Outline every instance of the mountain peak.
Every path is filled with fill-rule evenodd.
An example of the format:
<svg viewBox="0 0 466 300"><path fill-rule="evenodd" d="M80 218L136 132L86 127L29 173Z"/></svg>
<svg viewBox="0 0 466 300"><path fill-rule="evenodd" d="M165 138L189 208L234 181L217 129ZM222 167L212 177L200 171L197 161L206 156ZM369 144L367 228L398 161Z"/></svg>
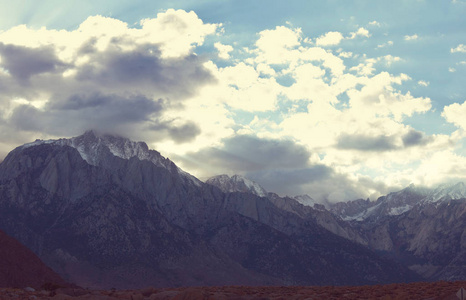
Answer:
<svg viewBox="0 0 466 300"><path fill-rule="evenodd" d="M94 130L88 130L81 135L71 138L67 138L44 140L37 140L19 147L23 149L43 144L50 144L60 146L68 146L76 149L82 158L90 165L99 166L106 156L111 155L127 160L135 157L141 160L145 160L149 161L157 166L165 168L173 172L177 172L197 185L202 183L193 176L185 172L179 168L171 161L163 156L157 151L149 149L148 145L144 142L136 142L124 137L112 134L104 133Z"/></svg>
<svg viewBox="0 0 466 300"><path fill-rule="evenodd" d="M224 192L228 193L229 192L249 192L261 197L267 197L267 191L257 183L242 176L237 174L232 176L231 177L225 174L215 176L208 179L206 183L213 185L219 188Z"/></svg>
<svg viewBox="0 0 466 300"><path fill-rule="evenodd" d="M466 185L462 182L458 182L454 183L448 183L440 185L431 192L429 196L424 201L431 202L437 202L441 200L459 199L466 198Z"/></svg>

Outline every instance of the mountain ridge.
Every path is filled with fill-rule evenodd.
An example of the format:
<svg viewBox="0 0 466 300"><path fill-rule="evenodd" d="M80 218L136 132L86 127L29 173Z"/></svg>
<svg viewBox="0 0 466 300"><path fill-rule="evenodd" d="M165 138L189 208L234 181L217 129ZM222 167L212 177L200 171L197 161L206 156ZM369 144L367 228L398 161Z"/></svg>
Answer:
<svg viewBox="0 0 466 300"><path fill-rule="evenodd" d="M89 164L78 150L64 142L40 142L13 150L0 165L0 227L21 241L67 279L82 286L105 288L129 288L147 286L245 284L249 285L358 284L418 280L414 273L358 244L335 234L323 227L309 214L301 216L294 211L281 209L268 198L241 192L223 193L218 187L190 180L171 162L168 168L134 155L128 158L117 157L97 138L89 137L94 150L96 165ZM293 204L297 201L275 199Z"/></svg>

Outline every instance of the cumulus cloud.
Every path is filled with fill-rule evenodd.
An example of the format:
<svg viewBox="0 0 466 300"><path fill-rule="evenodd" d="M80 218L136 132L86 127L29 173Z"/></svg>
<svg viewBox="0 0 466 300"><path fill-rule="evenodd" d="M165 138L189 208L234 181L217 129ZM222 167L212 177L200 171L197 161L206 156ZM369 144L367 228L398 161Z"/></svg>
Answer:
<svg viewBox="0 0 466 300"><path fill-rule="evenodd" d="M22 46L11 45L0 43L0 55L2 58L1 64L3 69L5 70L19 81L24 82L28 81L31 76L46 73L53 73L62 71L66 68L66 64L62 62L56 57L54 49L51 47L35 48L30 48Z"/></svg>
<svg viewBox="0 0 466 300"><path fill-rule="evenodd" d="M293 53L293 49L299 45L301 40L301 29L296 29L294 30L284 26L278 26L273 30L265 30L260 32L260 38L256 42L257 49L259 54L258 59L271 64L279 64L288 62L294 59Z"/></svg>
<svg viewBox="0 0 466 300"><path fill-rule="evenodd" d="M343 35L339 32L331 31L333 32L328 32L324 35L323 35L316 39L316 45L319 46L323 46L338 45L341 41L343 39Z"/></svg>
<svg viewBox="0 0 466 300"><path fill-rule="evenodd" d="M355 38L360 36L361 37L366 37L366 38L370 37L370 34L368 30L363 27L359 27L357 31L351 33L349 39L355 39Z"/></svg>
<svg viewBox="0 0 466 300"><path fill-rule="evenodd" d="M218 50L218 54L219 58L224 59L229 59L230 57L230 52L233 51L233 47L230 45L225 45L219 42L214 43L214 47Z"/></svg>
<svg viewBox="0 0 466 300"><path fill-rule="evenodd" d="M393 41L388 41L388 42L381 44L377 45L377 48L383 48L389 46L393 46Z"/></svg>
<svg viewBox="0 0 466 300"><path fill-rule="evenodd" d="M414 35L406 35L404 36L404 40L409 41L416 40L420 37L416 34L412 34Z"/></svg>
<svg viewBox="0 0 466 300"><path fill-rule="evenodd" d="M124 134L137 138L145 138L149 142L157 136L157 140L170 139L177 143L190 141L200 134L201 128L192 120L180 120L166 113L173 109L182 110L187 100L195 96L203 86L214 83L215 79L203 60L192 51L204 42L205 37L216 32L219 24L204 24L195 13L178 10L168 10L158 14L156 18L141 20L139 28L129 28L127 24L116 19L99 16L89 17L75 31L32 29L22 25L0 33L0 65L4 72L0 72L0 87L6 86L2 91L0 108L3 122L13 130L39 133L51 136L66 136L79 134L91 128L103 131Z"/></svg>
<svg viewBox="0 0 466 300"><path fill-rule="evenodd" d="M426 81L422 80L418 81L418 84L425 87L429 86L430 83Z"/></svg>
<svg viewBox="0 0 466 300"><path fill-rule="evenodd" d="M453 48L450 49L450 52L453 53L466 53L466 45L462 44L459 44L457 47Z"/></svg>
<svg viewBox="0 0 466 300"><path fill-rule="evenodd" d="M454 103L444 107L442 114L442 115L446 120L448 122L454 124L458 127L466 130L466 118L464 117L466 113L466 101L461 104L457 103Z"/></svg>

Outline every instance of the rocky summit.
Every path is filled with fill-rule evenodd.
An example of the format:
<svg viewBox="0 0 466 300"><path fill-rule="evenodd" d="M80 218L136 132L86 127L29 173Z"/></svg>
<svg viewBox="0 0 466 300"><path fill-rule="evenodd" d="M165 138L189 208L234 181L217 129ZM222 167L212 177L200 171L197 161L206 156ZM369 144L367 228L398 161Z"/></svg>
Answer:
<svg viewBox="0 0 466 300"><path fill-rule="evenodd" d="M116 136L104 135L90 131L73 139L40 140L15 148L0 165L0 229L23 243L66 280L83 287L110 289L181 286L242 285L354 285L399 282L419 280L418 275L390 258L385 258L357 241L358 233L339 218L319 207L306 207L291 198L282 198L271 193L264 197L262 190L239 178L233 179L257 191L225 191L211 184L201 182L143 143Z"/></svg>

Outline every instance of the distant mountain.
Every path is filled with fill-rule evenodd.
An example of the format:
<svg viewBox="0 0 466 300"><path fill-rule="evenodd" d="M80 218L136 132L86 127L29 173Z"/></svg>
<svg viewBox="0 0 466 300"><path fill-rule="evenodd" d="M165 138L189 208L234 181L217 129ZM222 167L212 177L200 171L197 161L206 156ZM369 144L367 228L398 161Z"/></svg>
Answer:
<svg viewBox="0 0 466 300"><path fill-rule="evenodd" d="M366 243L360 235L348 224L344 222L325 209L323 205L318 203L307 195L303 195L292 197L281 197L275 193L267 192L257 183L239 175L234 175L230 177L226 175L219 175L208 179L206 183L219 188L226 193L232 193L237 192L254 194L254 195L267 198L272 203L281 210L293 213L303 219L312 221L333 233L344 238L356 241L362 244ZM252 201L251 205L255 205Z"/></svg>
<svg viewBox="0 0 466 300"><path fill-rule="evenodd" d="M0 230L0 287L12 287L21 288L28 287L39 288L46 283L64 286L68 286L68 284L57 274L48 267L31 251L23 245L13 238L9 236L4 232Z"/></svg>
<svg viewBox="0 0 466 300"><path fill-rule="evenodd" d="M466 275L466 189L463 183L442 185L433 189L419 188L412 185L398 192L391 193L386 196L380 197L377 201L359 200L351 202L334 204L331 208L331 212L350 222L351 226L360 232L365 245L377 251L383 251L391 257L408 266L426 279L433 280L464 280Z"/></svg>
<svg viewBox="0 0 466 300"><path fill-rule="evenodd" d="M10 152L0 165L0 228L23 243L66 280L85 287L104 288L134 288L150 286L229 285L350 285L411 281L419 279L414 273L389 259L381 257L373 251L341 236L357 239L357 232L323 208L299 211L300 204L294 199L274 197L269 192L264 198L259 187L242 178L232 178L236 185L234 192L225 192L213 185L203 183L179 168L172 162L140 142L133 142L125 138L100 134L90 131L75 138L43 141L39 140L19 147ZM240 187L248 189L240 192L235 190Z"/></svg>
<svg viewBox="0 0 466 300"><path fill-rule="evenodd" d="M424 188L418 188L412 185L400 191L391 193L386 196L382 196L374 202L360 199L355 201L337 203L330 206L330 210L339 216L344 220L357 220L357 221L378 219L383 216L392 216L399 215L410 210L417 204L427 197L429 190Z"/></svg>
<svg viewBox="0 0 466 300"><path fill-rule="evenodd" d="M417 206L444 201L466 198L466 187L464 183L461 182L453 184L444 184L432 189L412 185L402 190L388 194L379 198L374 202L362 199L346 202L341 202L330 205L330 211L345 220L357 220L357 221L378 219L384 216L393 216L400 215L412 209Z"/></svg>
<svg viewBox="0 0 466 300"><path fill-rule="evenodd" d="M457 199L462 199L466 198L466 186L463 182L459 182L454 184L445 184L441 185L434 189L429 192L427 196L424 200L424 202L435 202L452 200Z"/></svg>

